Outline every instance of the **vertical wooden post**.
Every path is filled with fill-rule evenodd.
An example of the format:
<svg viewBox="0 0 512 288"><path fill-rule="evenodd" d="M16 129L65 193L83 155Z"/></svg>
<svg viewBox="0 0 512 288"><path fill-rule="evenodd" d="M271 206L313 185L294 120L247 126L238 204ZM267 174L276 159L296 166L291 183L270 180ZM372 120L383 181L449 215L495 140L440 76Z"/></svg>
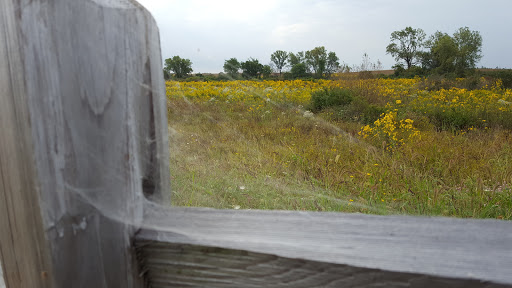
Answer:
<svg viewBox="0 0 512 288"><path fill-rule="evenodd" d="M142 221L144 197L167 200L169 195L167 125L158 31L151 15L133 0L64 0L44 1L7 0L0 3L0 186L0 255L7 287L142 287L131 247L132 237Z"/></svg>

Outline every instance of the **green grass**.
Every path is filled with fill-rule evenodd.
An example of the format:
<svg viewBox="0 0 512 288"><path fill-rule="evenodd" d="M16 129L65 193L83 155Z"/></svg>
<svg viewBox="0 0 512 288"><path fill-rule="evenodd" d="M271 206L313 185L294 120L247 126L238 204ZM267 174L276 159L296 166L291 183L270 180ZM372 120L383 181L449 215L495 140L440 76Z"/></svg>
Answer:
<svg viewBox="0 0 512 288"><path fill-rule="evenodd" d="M202 206L220 208L305 210L322 211L357 212L379 214L403 214L508 219L512 219L512 138L509 130L493 129L456 133L431 129L422 131L422 138L391 153L378 145L373 146L356 136L363 124L332 118L332 111L326 110L310 118L304 117L302 111L292 105L278 106L267 103L256 111L242 102L225 103L221 101L194 103L174 97L169 103L169 121L171 160L171 183L173 190L173 204L181 206Z"/></svg>

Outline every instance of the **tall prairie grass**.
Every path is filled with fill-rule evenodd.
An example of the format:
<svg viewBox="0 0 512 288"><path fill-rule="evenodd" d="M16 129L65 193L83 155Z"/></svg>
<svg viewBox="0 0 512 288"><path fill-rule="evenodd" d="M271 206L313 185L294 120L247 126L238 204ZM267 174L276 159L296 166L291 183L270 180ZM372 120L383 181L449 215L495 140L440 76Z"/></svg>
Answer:
<svg viewBox="0 0 512 288"><path fill-rule="evenodd" d="M171 160L171 176L175 205L244 209L277 209L353 212L387 214L437 215L463 217L511 219L512 215L512 115L512 92L482 78L478 90L470 90L455 82L449 87L438 87L426 80L417 78L396 80L382 79L336 81L242 81L220 82L167 82ZM351 91L350 101L339 101L325 107L315 108L311 95L333 95L344 88Z"/></svg>

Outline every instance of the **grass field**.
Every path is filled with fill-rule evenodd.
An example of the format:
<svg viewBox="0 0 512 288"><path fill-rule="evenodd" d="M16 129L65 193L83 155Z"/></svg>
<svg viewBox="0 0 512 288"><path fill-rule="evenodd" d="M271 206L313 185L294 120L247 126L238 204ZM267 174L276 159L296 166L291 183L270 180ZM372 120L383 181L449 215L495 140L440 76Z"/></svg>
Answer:
<svg viewBox="0 0 512 288"><path fill-rule="evenodd" d="M432 81L417 78L396 80L377 79L363 80L187 82L167 82L171 160L171 176L174 205L243 209L274 209L355 212L382 214L403 214L512 219L512 92L489 80L483 79L469 83L466 79ZM349 100L335 105L327 105L330 91L339 91Z"/></svg>

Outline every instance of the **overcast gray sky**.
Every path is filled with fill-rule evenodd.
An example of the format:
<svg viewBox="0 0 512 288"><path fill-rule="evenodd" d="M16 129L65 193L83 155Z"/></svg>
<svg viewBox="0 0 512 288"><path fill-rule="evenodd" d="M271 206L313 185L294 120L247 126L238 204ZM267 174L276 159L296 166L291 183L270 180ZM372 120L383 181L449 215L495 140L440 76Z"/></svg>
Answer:
<svg viewBox="0 0 512 288"><path fill-rule="evenodd" d="M245 61L250 57L258 59L262 64L270 64L270 54L277 50L292 52L310 50L318 46L324 46L329 51L334 51L341 61L350 66L361 63L363 53L367 53L373 62L380 60L384 69L390 69L395 63L394 59L384 52L392 32L406 27L421 28L429 35L439 30L451 34L461 27L466 26L481 33L483 40L483 59L476 65L491 68L512 68L512 0L352 0L265 0L253 1L231 0L139 0L154 16L159 26L163 60L176 55L192 60L194 73L214 73L221 72L225 60L234 57L241 61Z"/></svg>

